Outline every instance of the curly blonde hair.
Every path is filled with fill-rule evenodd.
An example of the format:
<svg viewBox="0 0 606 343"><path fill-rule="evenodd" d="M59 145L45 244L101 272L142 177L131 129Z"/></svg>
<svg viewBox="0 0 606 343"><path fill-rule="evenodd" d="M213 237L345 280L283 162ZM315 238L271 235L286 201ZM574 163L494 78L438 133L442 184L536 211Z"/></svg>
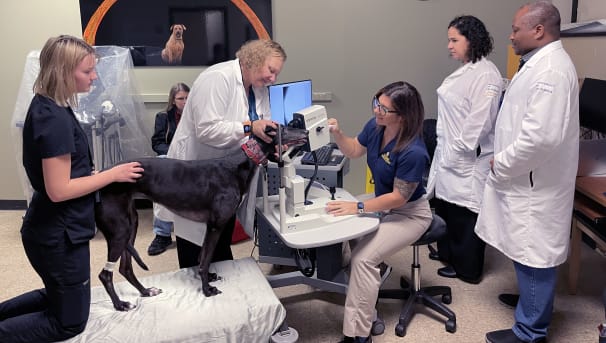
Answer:
<svg viewBox="0 0 606 343"><path fill-rule="evenodd" d="M279 43L272 40L263 39L261 40L254 40L246 42L236 53L236 56L240 61L242 65L249 69L257 68L263 66L267 57L272 56L281 57L285 62L287 57L285 52Z"/></svg>

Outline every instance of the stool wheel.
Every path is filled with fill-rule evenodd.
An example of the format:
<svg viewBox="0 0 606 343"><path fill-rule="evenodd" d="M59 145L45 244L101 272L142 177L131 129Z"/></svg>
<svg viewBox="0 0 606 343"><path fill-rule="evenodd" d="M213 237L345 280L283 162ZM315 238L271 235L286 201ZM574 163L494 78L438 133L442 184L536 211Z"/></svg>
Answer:
<svg viewBox="0 0 606 343"><path fill-rule="evenodd" d="M383 319L379 318L378 318L372 323L371 332L372 336L376 336L381 335L384 333L385 327L385 323Z"/></svg>
<svg viewBox="0 0 606 343"><path fill-rule="evenodd" d="M451 333L455 333L456 329L456 322L453 320L447 320L445 324L445 328L447 332Z"/></svg>
<svg viewBox="0 0 606 343"><path fill-rule="evenodd" d="M404 337L406 334L406 330L403 324L398 323L395 328L395 334L400 337Z"/></svg>
<svg viewBox="0 0 606 343"><path fill-rule="evenodd" d="M451 304L452 300L452 296L450 295L443 295L442 298L442 302L445 304Z"/></svg>

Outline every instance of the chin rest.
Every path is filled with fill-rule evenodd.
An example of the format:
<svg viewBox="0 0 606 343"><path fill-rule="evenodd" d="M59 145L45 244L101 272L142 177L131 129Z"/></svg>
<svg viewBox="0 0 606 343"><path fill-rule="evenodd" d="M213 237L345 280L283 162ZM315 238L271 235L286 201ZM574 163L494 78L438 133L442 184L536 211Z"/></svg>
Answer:
<svg viewBox="0 0 606 343"><path fill-rule="evenodd" d="M443 219L434 214L432 222L430 226L427 230L413 245L413 262L411 266L411 280L410 284L401 276L400 283L401 289L387 290L379 290L379 298L398 299L406 299L401 310L399 321L395 329L396 335L401 337L405 336L407 327L415 312L418 304L429 308L445 316L447 319L445 326L446 331L453 333L456 331L456 315L445 304L450 304L452 300L451 289L447 286L436 286L420 287L420 279L419 246L426 245L435 242L446 234L446 225ZM384 322L379 318L373 323L372 332L373 335L381 335L384 331ZM433 298L437 296L441 296L441 303Z"/></svg>

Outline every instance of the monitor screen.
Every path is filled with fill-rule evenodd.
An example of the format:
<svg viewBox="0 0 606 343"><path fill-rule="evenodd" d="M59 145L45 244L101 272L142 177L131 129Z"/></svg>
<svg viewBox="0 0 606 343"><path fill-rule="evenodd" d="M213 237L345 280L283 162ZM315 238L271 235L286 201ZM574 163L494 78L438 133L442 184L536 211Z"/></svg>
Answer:
<svg viewBox="0 0 606 343"><path fill-rule="evenodd" d="M587 78L584 79L579 96L579 113L580 125L586 128L597 131L601 133L606 133L606 106L603 98L606 93L606 80L602 80Z"/></svg>
<svg viewBox="0 0 606 343"><path fill-rule="evenodd" d="M269 95L271 116L272 120L282 125L287 125L293 118L293 113L312 105L312 87L311 80L300 80L302 81L297 81L271 85L269 87Z"/></svg>

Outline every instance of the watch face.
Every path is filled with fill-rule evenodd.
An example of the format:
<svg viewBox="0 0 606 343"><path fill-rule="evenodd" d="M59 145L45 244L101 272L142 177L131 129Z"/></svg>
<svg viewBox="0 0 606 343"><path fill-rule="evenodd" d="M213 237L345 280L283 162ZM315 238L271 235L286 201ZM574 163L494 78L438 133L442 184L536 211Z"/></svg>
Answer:
<svg viewBox="0 0 606 343"><path fill-rule="evenodd" d="M362 214L363 212L364 214L364 204L363 202L359 202L357 203L358 213Z"/></svg>

